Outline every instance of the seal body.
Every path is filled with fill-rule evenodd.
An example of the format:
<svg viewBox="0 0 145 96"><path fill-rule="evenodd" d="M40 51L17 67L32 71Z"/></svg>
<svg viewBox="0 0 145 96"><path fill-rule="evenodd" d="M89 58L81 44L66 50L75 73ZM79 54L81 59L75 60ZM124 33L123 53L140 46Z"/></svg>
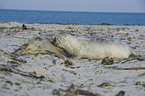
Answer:
<svg viewBox="0 0 145 96"><path fill-rule="evenodd" d="M75 57L80 58L96 59L101 59L106 57L117 58L127 58L132 54L134 54L131 49L130 49L128 45L121 41L120 40L109 37L97 37L85 36L73 34L68 33L64 32L60 32L62 33L57 34L54 39L52 43L56 46L64 49L68 52Z"/></svg>

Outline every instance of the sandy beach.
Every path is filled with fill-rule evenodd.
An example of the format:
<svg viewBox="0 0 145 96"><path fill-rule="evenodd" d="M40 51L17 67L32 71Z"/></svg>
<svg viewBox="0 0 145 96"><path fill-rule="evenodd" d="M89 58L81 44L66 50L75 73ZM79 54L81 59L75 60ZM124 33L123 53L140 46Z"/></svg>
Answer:
<svg viewBox="0 0 145 96"><path fill-rule="evenodd" d="M105 65L101 64L101 60L77 59L71 59L75 64L69 67L64 65L64 60L58 57L53 54L51 55L45 54L29 55L19 56L17 61L15 60L9 55L29 40L35 37L40 36L40 37L47 36L51 32L62 31L79 34L87 36L91 36L112 37L118 39L124 42L130 46L134 52L140 54L144 58L145 56L145 26L137 25L88 25L66 24L39 24L41 23L25 24L28 29L22 29L22 23L14 22L10 22L2 23L1 21L0 26L0 96L50 96L54 95L63 96L77 96L76 93L67 92L69 87L73 84L75 86L79 89L95 94L101 94L93 96L114 96L121 91L125 92L125 96L145 96L145 59L136 59L131 58L123 59L125 58L118 59L114 59L114 64L110 65ZM83 96L89 96L84 94L83 94Z"/></svg>

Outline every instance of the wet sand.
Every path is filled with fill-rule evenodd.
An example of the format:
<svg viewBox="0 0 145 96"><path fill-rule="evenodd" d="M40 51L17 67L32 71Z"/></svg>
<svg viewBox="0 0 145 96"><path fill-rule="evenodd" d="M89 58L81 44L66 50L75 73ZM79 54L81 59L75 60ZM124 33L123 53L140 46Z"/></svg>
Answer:
<svg viewBox="0 0 145 96"><path fill-rule="evenodd" d="M88 92L96 94L100 94L104 96L115 96L118 92L123 91L125 92L125 96L145 96L145 59L134 59L130 58L126 59L114 59L114 64L110 65L105 65L101 64L101 60L95 61L97 60L81 59L71 59L74 63L74 65L66 66L63 59L58 57L54 54L46 54L28 55L20 56L17 58L12 58L10 54L13 52L26 42L34 37L41 36L41 37L46 36L51 32L59 31L63 31L80 34L88 36L95 36L112 37L120 40L128 44L132 49L135 52L142 55L142 57L145 57L145 26L133 25L126 26L112 25L86 25L64 24L41 24L37 23L31 24L25 24L28 29L22 29L22 23L12 22L5 23L0 23L0 62L0 96L52 96L54 91L60 89L67 90L72 84L76 86L80 90L85 90L86 94ZM65 91L58 94L60 95L69 94ZM107 85L101 85L105 83Z"/></svg>

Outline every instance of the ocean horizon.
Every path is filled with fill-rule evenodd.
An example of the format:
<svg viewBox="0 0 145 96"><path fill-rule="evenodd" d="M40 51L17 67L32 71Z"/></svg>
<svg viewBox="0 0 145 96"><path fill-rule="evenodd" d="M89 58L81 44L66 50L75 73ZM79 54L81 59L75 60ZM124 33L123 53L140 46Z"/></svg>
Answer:
<svg viewBox="0 0 145 96"><path fill-rule="evenodd" d="M55 11L37 10L27 10L9 9L0 9L0 22L12 22L29 23L53 23L70 24L78 24L85 25L89 24L93 25L102 24L107 24L124 25L145 25L145 13L131 13L107 12L90 12L72 11Z"/></svg>

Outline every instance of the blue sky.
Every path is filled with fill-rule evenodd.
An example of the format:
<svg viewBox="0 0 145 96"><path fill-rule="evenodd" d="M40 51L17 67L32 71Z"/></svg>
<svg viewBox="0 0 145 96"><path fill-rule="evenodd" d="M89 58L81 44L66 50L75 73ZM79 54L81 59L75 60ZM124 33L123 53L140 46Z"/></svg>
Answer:
<svg viewBox="0 0 145 96"><path fill-rule="evenodd" d="M101 12L138 12L145 13L145 0L0 0L0 9L18 9L35 10L43 10L66 11L78 11Z"/></svg>

